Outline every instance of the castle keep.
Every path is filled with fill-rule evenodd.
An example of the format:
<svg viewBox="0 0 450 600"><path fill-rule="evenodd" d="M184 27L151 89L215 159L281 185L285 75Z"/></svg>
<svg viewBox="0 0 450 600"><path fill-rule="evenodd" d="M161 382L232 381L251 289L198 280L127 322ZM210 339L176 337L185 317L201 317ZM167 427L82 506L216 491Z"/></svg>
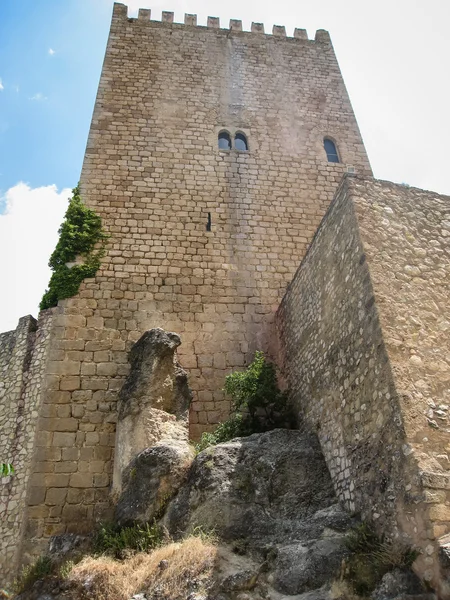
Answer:
<svg viewBox="0 0 450 600"><path fill-rule="evenodd" d="M450 530L448 443L448 331L448 206L448 198L371 179L371 169L328 33L319 29L313 41L299 28L289 37L280 25L267 35L263 25L254 23L248 33L236 19L223 29L216 18L208 18L207 26L197 26L195 15L186 15L184 24L173 23L173 13L163 12L162 21L150 20L150 11L141 9L137 18L128 18L126 6L116 3L80 181L82 200L99 215L110 237L97 277L84 280L77 295L40 314L37 324L31 317L22 318L16 331L0 334L0 403L1 459L13 462L17 473L0 487L0 568L10 576L23 559L44 549L50 536L67 532L83 533L111 512L110 490L114 458L117 395L129 371L128 352L145 331L157 327L180 334L179 361L188 374L193 394L189 422L193 440L228 416L229 404L222 391L225 374L249 364L256 350L266 351L280 366L300 415L317 431L339 498L351 509L423 549L418 572L446 595L438 555Z"/></svg>

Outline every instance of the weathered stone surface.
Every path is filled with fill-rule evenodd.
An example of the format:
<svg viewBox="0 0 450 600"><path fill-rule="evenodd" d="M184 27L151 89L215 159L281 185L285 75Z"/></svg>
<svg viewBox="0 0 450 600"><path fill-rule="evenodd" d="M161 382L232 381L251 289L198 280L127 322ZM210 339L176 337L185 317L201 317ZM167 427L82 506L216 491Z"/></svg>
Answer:
<svg viewBox="0 0 450 600"><path fill-rule="evenodd" d="M172 496L177 492L185 477L194 455L194 451L185 441L166 443L161 442L141 452L133 459L124 472L122 482L122 492L116 507L116 519L121 524L136 522L146 523L159 515Z"/></svg>
<svg viewBox="0 0 450 600"><path fill-rule="evenodd" d="M391 600L395 598L402 598L405 596L413 596L423 594L427 591L419 578L410 570L404 570L396 569L384 575L380 583L371 595L371 600ZM431 594L431 600L435 596Z"/></svg>
<svg viewBox="0 0 450 600"><path fill-rule="evenodd" d="M180 336L156 328L145 333L134 345L129 354L130 372L119 394L118 418L116 434L116 455L114 469L114 493L119 494L122 489L122 474L134 458L143 451L162 441L183 447L181 463L185 467L185 458L189 456L187 414L192 395L187 382L187 375L177 363L176 350L181 343ZM138 469L145 468L141 459L134 468Z"/></svg>
<svg viewBox="0 0 450 600"><path fill-rule="evenodd" d="M319 229L277 312L281 354L279 361L298 412L317 432L339 498L349 510L361 512L364 519L372 520L379 531L422 549L414 568L445 597L450 597L449 572L444 573L439 563L437 538L450 532L448 435L450 418L448 396L450 364L449 328L450 318L448 298L450 277L448 222L449 197L388 182L352 176L344 179Z"/></svg>
<svg viewBox="0 0 450 600"><path fill-rule="evenodd" d="M348 552L345 546L343 536L318 540L306 545L297 544L287 545L280 548L274 566L274 587L281 592L293 595L317 589L326 584L330 584L336 577L344 557Z"/></svg>
<svg viewBox="0 0 450 600"><path fill-rule="evenodd" d="M199 525L207 529L214 528L226 538L231 539L246 537L256 539L269 536L274 540L285 541L298 534L315 537L322 526L314 518L314 514L321 509L328 508L336 502L331 481L316 437L303 432L280 429L239 439L204 450L196 458L189 473L187 483L169 506L165 521L170 531L175 534L192 530ZM348 519L337 510L341 519L340 528L348 523ZM328 515L330 521L335 521Z"/></svg>

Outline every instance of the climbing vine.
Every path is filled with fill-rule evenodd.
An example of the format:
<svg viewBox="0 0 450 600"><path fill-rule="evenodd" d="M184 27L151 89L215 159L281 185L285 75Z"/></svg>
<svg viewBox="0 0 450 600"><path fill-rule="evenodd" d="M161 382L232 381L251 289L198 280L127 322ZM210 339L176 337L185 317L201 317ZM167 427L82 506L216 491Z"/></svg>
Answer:
<svg viewBox="0 0 450 600"><path fill-rule="evenodd" d="M59 240L56 247L49 260L49 265L53 272L47 289L43 296L40 305L41 310L57 305L58 300L74 296L78 291L81 283L85 278L94 277L100 265L101 259L105 253L107 235L102 226L101 219L95 212L84 205L81 199L78 185L72 191L72 196L63 222L59 230ZM82 263L68 267L68 263L76 261L77 257L81 257Z"/></svg>

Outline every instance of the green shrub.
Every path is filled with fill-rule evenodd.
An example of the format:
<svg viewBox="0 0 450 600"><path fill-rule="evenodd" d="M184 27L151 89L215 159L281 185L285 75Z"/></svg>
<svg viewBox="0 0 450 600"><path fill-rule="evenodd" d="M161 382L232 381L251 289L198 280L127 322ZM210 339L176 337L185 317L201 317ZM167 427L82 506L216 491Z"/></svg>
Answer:
<svg viewBox="0 0 450 600"><path fill-rule="evenodd" d="M59 240L56 247L49 260L49 265L53 272L49 283L49 287L44 294L40 304L41 310L57 305L59 299L73 296L78 292L80 284L85 278L94 277L100 265L101 258L104 256L107 236L102 226L101 219L95 212L84 205L80 197L79 186L72 190L73 194L66 212L64 221L59 230ZM77 256L81 256L84 262L68 268L67 264L76 260Z"/></svg>
<svg viewBox="0 0 450 600"><path fill-rule="evenodd" d="M288 403L287 394L279 389L277 381L276 369L274 365L266 360L263 352L257 351L254 360L244 371L232 373L225 378L224 390L231 399L231 415L229 419L218 425L214 431L203 433L200 441L196 446L197 451L201 451L210 446L225 442L234 438L290 425L292 420L292 416Z"/></svg>
<svg viewBox="0 0 450 600"><path fill-rule="evenodd" d="M345 577L351 584L355 592L361 596L368 596L375 588L385 574L395 568L404 569L409 569L419 555L418 551L397 542L388 541L383 538L378 537L374 529L370 524L362 523L349 532L346 539L346 544L351 553L346 562L345 571Z"/></svg>
<svg viewBox="0 0 450 600"><path fill-rule="evenodd" d="M14 586L14 592L21 593L31 588L36 581L43 579L52 574L54 567L53 563L49 556L41 556L36 561L36 562L23 568L20 575L16 580Z"/></svg>
<svg viewBox="0 0 450 600"><path fill-rule="evenodd" d="M116 558L122 558L127 551L142 552L146 552L159 546L162 542L162 534L155 522L152 524L137 524L127 527L121 527L117 524L107 523L101 525L94 540L94 551L98 554L107 554Z"/></svg>

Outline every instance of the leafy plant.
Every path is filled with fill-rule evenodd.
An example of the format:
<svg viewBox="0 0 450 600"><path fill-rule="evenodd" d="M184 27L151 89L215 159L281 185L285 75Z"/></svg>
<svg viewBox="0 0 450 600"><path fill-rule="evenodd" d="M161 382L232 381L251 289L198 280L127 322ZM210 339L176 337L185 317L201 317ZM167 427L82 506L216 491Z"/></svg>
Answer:
<svg viewBox="0 0 450 600"><path fill-rule="evenodd" d="M76 563L72 560L68 560L64 562L60 565L59 572L59 576L63 579L67 579L69 576Z"/></svg>
<svg viewBox="0 0 450 600"><path fill-rule="evenodd" d="M162 541L162 533L154 521L153 524L137 524L127 527L121 527L117 524L107 523L101 525L94 540L94 551L98 554L107 554L116 558L122 558L126 551L147 552L161 545Z"/></svg>
<svg viewBox="0 0 450 600"><path fill-rule="evenodd" d="M94 277L100 265L101 258L104 256L107 236L102 226L101 219L95 212L83 204L78 186L71 190L73 194L63 222L59 230L59 240L56 247L49 260L49 265L53 272L49 283L49 287L44 294L40 304L41 310L57 305L58 300L72 296L76 294L82 281L88 277ZM83 258L83 264L76 264L70 267L66 264L76 261L77 257Z"/></svg>
<svg viewBox="0 0 450 600"><path fill-rule="evenodd" d="M41 556L36 561L36 562L23 568L19 576L14 583L14 590L18 593L24 592L32 587L35 582L52 574L54 566L49 556Z"/></svg>
<svg viewBox="0 0 450 600"><path fill-rule="evenodd" d="M249 435L253 433L270 430L276 427L286 427L292 419L286 392L281 391L278 386L275 366L266 360L263 352L257 350L254 360L244 371L232 373L225 378L224 392L231 397L232 410L230 418L217 426L213 432L207 432L203 433L200 441L196 446L197 451L201 451L210 446L225 442L236 437Z"/></svg>
<svg viewBox="0 0 450 600"><path fill-rule="evenodd" d="M287 394L279 389L277 381L276 369L274 364L266 360L263 352L257 350L254 360L244 371L232 373L225 378L224 390L232 399L233 412L248 413L247 419L254 431L273 429L286 421Z"/></svg>
<svg viewBox="0 0 450 600"><path fill-rule="evenodd" d="M372 525L363 523L350 531L346 539L346 544L351 554L345 564L345 577L352 585L356 593L361 596L368 596L381 580L384 574L396 568L405 569L410 568L419 555L418 551L400 543L391 541L378 537Z"/></svg>
<svg viewBox="0 0 450 600"><path fill-rule="evenodd" d="M13 475L15 473L13 465L9 463L1 463L0 471L0 475L1 477L5 477Z"/></svg>
<svg viewBox="0 0 450 600"><path fill-rule="evenodd" d="M253 433L247 425L242 414L237 413L231 415L229 419L218 425L213 432L204 432L201 437L200 441L195 445L196 451L199 452L211 446L219 444L230 440L236 437L241 437Z"/></svg>

